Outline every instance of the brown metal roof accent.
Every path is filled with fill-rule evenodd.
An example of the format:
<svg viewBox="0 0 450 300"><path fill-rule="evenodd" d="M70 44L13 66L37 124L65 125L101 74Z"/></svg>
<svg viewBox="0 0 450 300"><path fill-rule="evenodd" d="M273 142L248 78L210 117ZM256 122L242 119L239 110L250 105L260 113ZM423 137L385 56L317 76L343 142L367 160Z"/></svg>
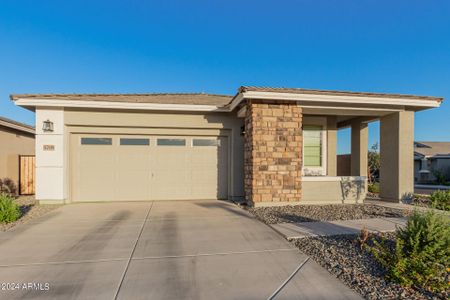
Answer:
<svg viewBox="0 0 450 300"><path fill-rule="evenodd" d="M35 133L35 129L34 127L27 124L15 121L8 118L2 117L0 115L0 126L2 126L10 128L17 130L19 130L30 133Z"/></svg>
<svg viewBox="0 0 450 300"><path fill-rule="evenodd" d="M233 96L201 93L153 93L151 94L15 94L10 96L11 100L24 99L35 99L58 100L65 100L94 101L115 102L138 103L174 104L189 105L208 105L222 107L229 103Z"/></svg>
<svg viewBox="0 0 450 300"><path fill-rule="evenodd" d="M414 152L428 157L431 156L431 157L448 156L450 155L450 142L427 142L418 141L414 142Z"/></svg>
<svg viewBox="0 0 450 300"><path fill-rule="evenodd" d="M358 92L345 91L325 90L310 89L296 88L285 88L265 87L245 86L241 86L238 91L240 93L251 91L264 92L287 93L299 93L308 94L323 95L346 96L354 96L377 97L402 98L422 100L427 100L443 102L443 97L424 96L412 95L398 94L380 93Z"/></svg>

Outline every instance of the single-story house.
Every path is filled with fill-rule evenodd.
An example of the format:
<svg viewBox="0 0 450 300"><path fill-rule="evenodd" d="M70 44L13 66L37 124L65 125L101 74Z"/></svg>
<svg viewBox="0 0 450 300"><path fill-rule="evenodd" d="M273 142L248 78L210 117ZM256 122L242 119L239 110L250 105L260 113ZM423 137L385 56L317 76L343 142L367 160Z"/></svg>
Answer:
<svg viewBox="0 0 450 300"><path fill-rule="evenodd" d="M17 189L19 186L19 169L20 171L19 160L20 156L29 155L34 155L35 151L35 132L34 127L4 117L0 117L0 180L9 179L13 181Z"/></svg>
<svg viewBox="0 0 450 300"><path fill-rule="evenodd" d="M450 181L450 142L426 142L418 141L414 143L414 179L416 183L432 183L436 182L438 174L444 176L445 180Z"/></svg>
<svg viewBox="0 0 450 300"><path fill-rule="evenodd" d="M381 197L396 202L413 192L413 159L414 112L439 107L443 99L439 97L284 88L243 87L233 96L206 94L35 94L10 95L15 104L36 111L36 129L37 199L44 203L94 201L208 199L227 199L246 202L255 206L303 203L351 203L364 201L366 192L368 132L367 123L376 120L381 121ZM337 129L351 127L352 134L351 176L337 176L336 165Z"/></svg>

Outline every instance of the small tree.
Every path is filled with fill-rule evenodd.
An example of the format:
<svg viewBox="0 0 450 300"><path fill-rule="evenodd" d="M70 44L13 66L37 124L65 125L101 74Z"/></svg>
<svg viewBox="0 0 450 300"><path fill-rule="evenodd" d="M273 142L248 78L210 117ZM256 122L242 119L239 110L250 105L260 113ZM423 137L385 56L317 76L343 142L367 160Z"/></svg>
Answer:
<svg viewBox="0 0 450 300"><path fill-rule="evenodd" d="M450 267L450 218L446 215L437 213L431 210L423 213L416 210L409 218L405 227L397 229L395 243L391 244L383 238L380 242L373 240L374 246L369 249L375 257L387 271L386 275L388 279L399 283L404 286L417 286L433 292L445 292L449 286L448 279Z"/></svg>
<svg viewBox="0 0 450 300"><path fill-rule="evenodd" d="M368 152L368 179L369 183L373 183L378 176L379 175L380 163L380 155L378 147L379 147L377 142L371 146L371 148Z"/></svg>

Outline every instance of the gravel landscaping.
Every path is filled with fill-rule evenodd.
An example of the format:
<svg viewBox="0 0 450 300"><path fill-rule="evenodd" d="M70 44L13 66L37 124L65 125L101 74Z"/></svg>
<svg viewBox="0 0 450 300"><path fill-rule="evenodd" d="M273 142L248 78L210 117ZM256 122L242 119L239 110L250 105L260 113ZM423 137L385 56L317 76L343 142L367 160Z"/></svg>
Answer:
<svg viewBox="0 0 450 300"><path fill-rule="evenodd" d="M341 236L317 237L313 237L294 240L295 246L333 274L351 288L367 299L450 299L450 294L448 290L445 294L437 295L411 288L404 288L398 284L386 281L384 278L385 273L382 267L367 250L362 249L355 241L358 236L350 235L339 235ZM394 233L385 233L384 236L393 242L394 237Z"/></svg>
<svg viewBox="0 0 450 300"><path fill-rule="evenodd" d="M268 224L273 224L289 222L303 222L324 221L347 220L363 219L383 217L402 217L407 216L408 212L397 209L370 204L334 204L330 205L303 205L291 206L267 207L249 208L249 210L258 219Z"/></svg>
<svg viewBox="0 0 450 300"><path fill-rule="evenodd" d="M0 223L0 231L6 231L18 225L23 224L31 220L41 216L61 206L59 205L40 205L35 201L34 196L21 196L14 201L20 206L21 216L17 221L6 224Z"/></svg>

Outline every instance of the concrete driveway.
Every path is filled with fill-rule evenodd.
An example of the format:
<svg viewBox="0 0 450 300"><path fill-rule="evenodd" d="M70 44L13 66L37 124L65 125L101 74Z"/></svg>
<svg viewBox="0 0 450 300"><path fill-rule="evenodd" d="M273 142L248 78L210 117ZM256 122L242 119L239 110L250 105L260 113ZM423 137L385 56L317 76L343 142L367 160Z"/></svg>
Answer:
<svg viewBox="0 0 450 300"><path fill-rule="evenodd" d="M30 223L0 234L0 280L2 287L0 298L5 299L175 299L267 299L293 272L307 257L298 251L270 228L256 220L246 212L229 203L218 201L187 201L165 202L91 203L66 205ZM286 285L274 299L359 299L361 298L310 259L303 267Z"/></svg>

